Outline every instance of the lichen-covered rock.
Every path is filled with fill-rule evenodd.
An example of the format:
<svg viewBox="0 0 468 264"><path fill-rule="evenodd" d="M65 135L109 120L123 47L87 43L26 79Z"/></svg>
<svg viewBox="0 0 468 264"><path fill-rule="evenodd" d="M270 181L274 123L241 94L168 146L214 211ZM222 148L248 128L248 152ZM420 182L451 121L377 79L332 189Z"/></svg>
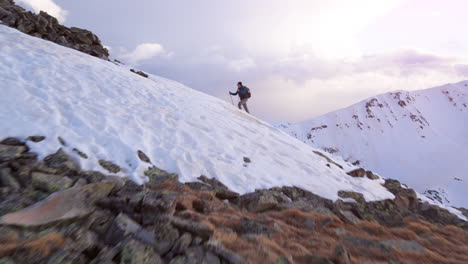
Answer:
<svg viewBox="0 0 468 264"><path fill-rule="evenodd" d="M53 169L56 175L57 174L61 174L79 170L78 166L70 156L61 148L57 151L57 152L44 158L44 164L49 168Z"/></svg>
<svg viewBox="0 0 468 264"><path fill-rule="evenodd" d="M355 200L357 202L361 203L365 202L365 200L363 194L357 192L349 191L344 191L340 190L338 193L338 196L342 198L351 198Z"/></svg>
<svg viewBox="0 0 468 264"><path fill-rule="evenodd" d="M197 179L204 183L212 187L206 189L210 189L214 193L216 197L222 200L231 200L235 199L239 197L239 194L230 190L229 189L229 188L219 181L217 179L213 178L209 179L209 178L203 175Z"/></svg>
<svg viewBox="0 0 468 264"><path fill-rule="evenodd" d="M19 182L14 177L10 168L2 168L4 169L0 169L0 187L9 187L12 191L16 191L20 190L21 187Z"/></svg>
<svg viewBox="0 0 468 264"><path fill-rule="evenodd" d="M339 246L335 247L332 258L335 264L351 264L351 256L350 254L343 245L337 245Z"/></svg>
<svg viewBox="0 0 468 264"><path fill-rule="evenodd" d="M26 146L20 145L21 146L14 145L0 144L0 162L5 162L21 157L22 154L28 150Z"/></svg>
<svg viewBox="0 0 468 264"><path fill-rule="evenodd" d="M379 176L374 174L374 173L370 171L366 171L366 177L372 180L377 180L381 178Z"/></svg>
<svg viewBox="0 0 468 264"><path fill-rule="evenodd" d="M352 177L361 178L366 177L366 175L367 175L365 170L361 168L354 170L347 173L348 175Z"/></svg>
<svg viewBox="0 0 468 264"><path fill-rule="evenodd" d="M218 241L214 239L210 239L206 244L206 248L222 258L223 259L229 263L233 264L237 264L244 263L244 261L243 257L234 252L231 251L227 249Z"/></svg>
<svg viewBox="0 0 468 264"><path fill-rule="evenodd" d="M140 160L147 163L151 163L151 160L149 158L143 151L139 150L138 149L137 154Z"/></svg>
<svg viewBox="0 0 468 264"><path fill-rule="evenodd" d="M148 78L149 76L149 75L141 71L137 71L133 69L130 69L130 71L141 76L145 78Z"/></svg>
<svg viewBox="0 0 468 264"><path fill-rule="evenodd" d="M176 182L180 179L179 178L177 174L175 174L169 173L154 166L149 168L143 174L149 178L149 183L156 184L161 184L167 181Z"/></svg>
<svg viewBox="0 0 468 264"><path fill-rule="evenodd" d="M121 170L121 168L117 165L110 161L103 160L99 160L99 165L105 169L109 172L112 173L119 173Z"/></svg>
<svg viewBox="0 0 468 264"><path fill-rule="evenodd" d="M133 238L124 244L121 254L121 258L120 262L127 264L162 264L163 262L159 255L155 252L153 248L138 241Z"/></svg>
<svg viewBox="0 0 468 264"><path fill-rule="evenodd" d="M188 232L192 234L200 237L204 239L207 239L213 235L214 231L214 230L207 225L205 224L174 217L169 218L169 219L172 225L178 229L184 231Z"/></svg>
<svg viewBox="0 0 468 264"><path fill-rule="evenodd" d="M37 172L33 172L31 176L32 176L32 185L33 187L43 191L51 193L54 192L66 189L71 187L73 183L73 180L65 176L56 175L52 174L48 174Z"/></svg>
<svg viewBox="0 0 468 264"><path fill-rule="evenodd" d="M281 204L289 202L291 200L284 194L278 190L258 190L253 193L246 194L241 196L234 202L241 207L245 208L249 211L254 212L262 212L270 210L278 210L284 208Z"/></svg>
<svg viewBox="0 0 468 264"><path fill-rule="evenodd" d="M33 142L38 143L46 139L46 137L44 136L30 136L26 139Z"/></svg>

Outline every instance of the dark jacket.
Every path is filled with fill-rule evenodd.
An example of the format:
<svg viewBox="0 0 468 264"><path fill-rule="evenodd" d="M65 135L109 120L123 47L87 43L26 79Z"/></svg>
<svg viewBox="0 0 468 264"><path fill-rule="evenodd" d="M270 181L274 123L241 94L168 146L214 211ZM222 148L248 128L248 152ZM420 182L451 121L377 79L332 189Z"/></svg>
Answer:
<svg viewBox="0 0 468 264"><path fill-rule="evenodd" d="M239 87L235 93L230 92L230 94L236 96L234 95L239 95L240 99L243 100L241 99L246 99L250 98L250 91L248 87L244 86L243 85L240 89Z"/></svg>

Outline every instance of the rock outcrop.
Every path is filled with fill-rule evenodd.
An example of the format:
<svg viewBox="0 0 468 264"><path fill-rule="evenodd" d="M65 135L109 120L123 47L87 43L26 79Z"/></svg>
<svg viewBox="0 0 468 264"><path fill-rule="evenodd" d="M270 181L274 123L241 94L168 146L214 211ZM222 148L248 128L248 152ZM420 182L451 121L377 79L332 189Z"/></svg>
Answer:
<svg viewBox="0 0 468 264"><path fill-rule="evenodd" d="M74 27L69 28L59 24L58 20L52 16L42 11L38 15L25 10L22 7L15 5L14 1L10 0L0 0L0 20L6 25L10 27L15 28L22 32L35 37L54 42L60 45L74 49L108 61L109 54L107 49L103 47L98 37L90 31Z"/></svg>
<svg viewBox="0 0 468 264"><path fill-rule="evenodd" d="M338 194L346 200L331 201L296 187L272 188L242 195L237 194L216 179L200 176L198 182L180 183L178 176L152 166L145 173L150 179L144 186L93 171L82 171L62 149L42 160L38 160L25 143L15 138L0 140L0 245L0 263L225 263L373 263L385 261L392 263L466 263L468 239L466 223L440 208L420 201L413 190L402 187L398 181L386 180L384 186L395 195L395 199L368 203L360 193L344 191Z"/></svg>

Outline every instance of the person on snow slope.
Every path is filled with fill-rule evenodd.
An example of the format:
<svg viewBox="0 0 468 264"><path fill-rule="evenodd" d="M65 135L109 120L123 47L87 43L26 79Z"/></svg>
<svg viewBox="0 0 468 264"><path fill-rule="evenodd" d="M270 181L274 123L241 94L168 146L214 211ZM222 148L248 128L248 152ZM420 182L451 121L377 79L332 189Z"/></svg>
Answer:
<svg viewBox="0 0 468 264"><path fill-rule="evenodd" d="M236 92L234 93L230 92L229 91L230 95L236 96L234 95L239 95L240 100L238 104L239 109L242 109L242 105L243 106L246 112L249 113L250 113L248 109L247 102L251 96L250 89L242 84L242 82L238 82L237 86L238 88Z"/></svg>

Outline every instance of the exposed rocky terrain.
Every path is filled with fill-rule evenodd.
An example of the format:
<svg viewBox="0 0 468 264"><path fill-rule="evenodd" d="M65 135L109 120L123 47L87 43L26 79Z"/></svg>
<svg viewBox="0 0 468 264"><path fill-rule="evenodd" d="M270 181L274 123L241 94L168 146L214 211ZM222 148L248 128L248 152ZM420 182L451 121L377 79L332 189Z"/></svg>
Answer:
<svg viewBox="0 0 468 264"><path fill-rule="evenodd" d="M465 160L468 155L468 141L466 135L468 131L468 97L467 80L422 90L412 91L398 91L377 95L348 107L296 124L278 123L277 126L286 132L311 146L341 157L354 165L368 169L386 177L397 179L436 202L447 205L467 207L466 193L468 189L468 181L467 176L468 166Z"/></svg>
<svg viewBox="0 0 468 264"><path fill-rule="evenodd" d="M102 59L108 60L109 54L107 49L102 46L101 42L97 36L91 32L87 30L74 27L69 28L59 24L58 20L52 16L42 11L38 15L30 12L15 4L13 0L0 0L0 23L2 22L8 26L35 37L54 42L60 45L74 49Z"/></svg>
<svg viewBox="0 0 468 264"><path fill-rule="evenodd" d="M423 263L466 263L468 259L468 224L442 208L419 201L413 190L404 187L396 180L386 180L384 186L395 195L395 199L367 203L360 193L342 191L339 195L344 198L335 202L295 187L281 187L240 195L230 190L218 180L201 176L197 182L180 183L177 176L151 166L144 174L151 180L144 185L137 185L131 181L90 171L82 171L70 156L61 149L39 161L25 143L15 138L8 138L0 141L0 263ZM379 177L365 170L357 170L349 173L349 177ZM27 138L32 142L41 142L45 137L36 136ZM141 159L148 159L144 152L137 152Z"/></svg>

